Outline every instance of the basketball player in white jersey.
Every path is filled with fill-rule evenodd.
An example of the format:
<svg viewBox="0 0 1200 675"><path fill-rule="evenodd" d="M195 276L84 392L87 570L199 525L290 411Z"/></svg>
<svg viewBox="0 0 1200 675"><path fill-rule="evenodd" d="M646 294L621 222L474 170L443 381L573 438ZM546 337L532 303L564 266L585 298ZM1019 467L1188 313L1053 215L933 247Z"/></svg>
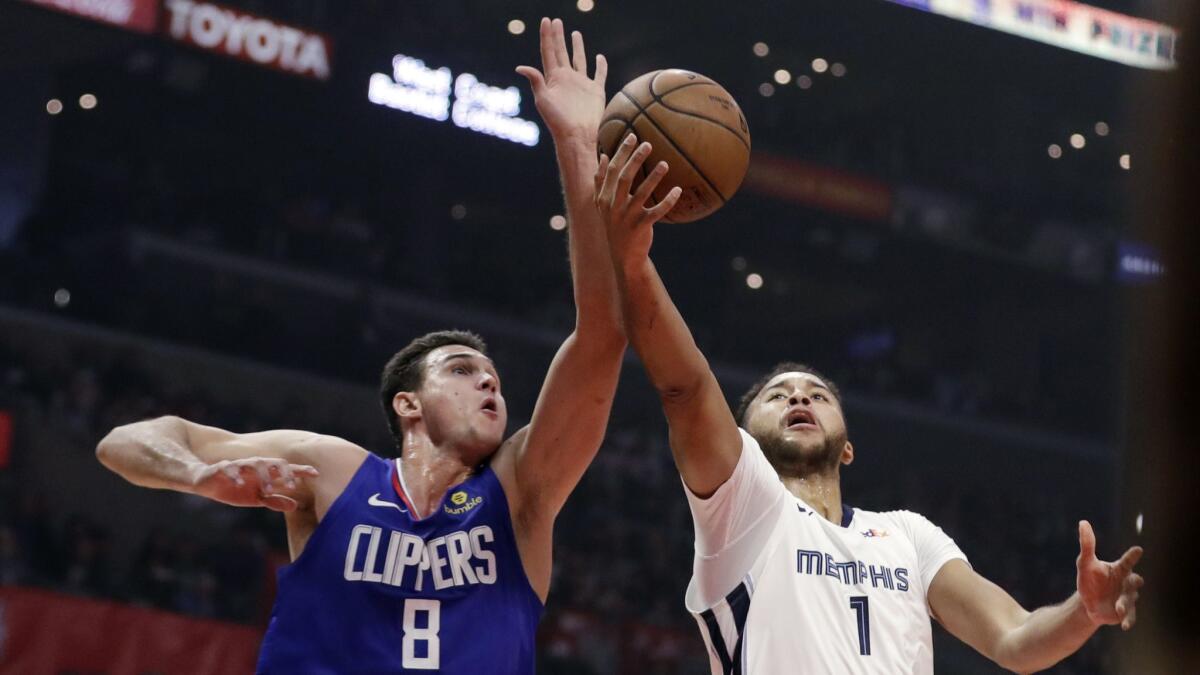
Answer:
<svg viewBox="0 0 1200 675"><path fill-rule="evenodd" d="M873 512L853 509L842 502L840 470L854 459L836 386L806 365L783 363L747 392L735 416L649 258L655 217L628 190L641 165L636 159L600 164L605 177L598 197L621 292L626 331L659 395L669 423L671 448L684 483L695 526L695 560L685 602L701 627L713 673L834 673L922 674L933 672L931 618L1002 667L1023 673L1047 668L1076 651L1102 625L1119 624L1127 631L1136 621L1135 605L1143 579L1132 571L1143 550L1131 547L1115 564L1097 560L1092 526L1080 521L1077 590L1063 603L1028 612L1002 589L976 573L958 547L938 526L910 511Z"/></svg>

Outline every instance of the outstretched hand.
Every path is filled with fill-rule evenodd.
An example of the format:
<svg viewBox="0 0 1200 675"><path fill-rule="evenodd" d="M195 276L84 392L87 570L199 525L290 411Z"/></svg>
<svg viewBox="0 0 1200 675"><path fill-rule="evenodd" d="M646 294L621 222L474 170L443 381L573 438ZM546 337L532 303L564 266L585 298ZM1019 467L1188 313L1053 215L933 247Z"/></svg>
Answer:
<svg viewBox="0 0 1200 675"><path fill-rule="evenodd" d="M201 467L193 480L193 491L197 494L229 505L251 507L262 507L281 512L291 512L297 509L298 503L294 496L302 489L302 481L319 476L317 469L311 466L291 464L284 459L254 457L240 460L225 460Z"/></svg>
<svg viewBox="0 0 1200 675"><path fill-rule="evenodd" d="M1077 562L1077 588L1088 617L1097 625L1120 624L1123 630L1129 630L1136 622L1136 604L1144 579L1132 570L1143 554L1143 549L1137 546L1130 548L1115 562L1105 562L1098 559L1095 553L1095 536L1091 525L1086 521L1079 521L1080 552Z"/></svg>
<svg viewBox="0 0 1200 675"><path fill-rule="evenodd" d="M669 213L680 197L681 189L675 186L659 203L648 206L654 191L668 171L667 162L659 161L648 173L636 190L631 194L632 183L652 149L649 143L638 144L635 136L631 133L622 142L612 159L602 154L596 177L596 204L606 225L611 253L617 264L648 255L653 237L653 225Z"/></svg>
<svg viewBox="0 0 1200 675"><path fill-rule="evenodd" d="M596 55L595 76L589 79L586 54L582 36L577 30L572 32L572 54L568 54L563 23L561 19L542 18L540 25L540 39L542 62L542 70L523 65L516 68L516 72L529 80L534 95L536 108L557 142L576 136L593 146L606 102L604 88L607 72L607 63L603 55Z"/></svg>

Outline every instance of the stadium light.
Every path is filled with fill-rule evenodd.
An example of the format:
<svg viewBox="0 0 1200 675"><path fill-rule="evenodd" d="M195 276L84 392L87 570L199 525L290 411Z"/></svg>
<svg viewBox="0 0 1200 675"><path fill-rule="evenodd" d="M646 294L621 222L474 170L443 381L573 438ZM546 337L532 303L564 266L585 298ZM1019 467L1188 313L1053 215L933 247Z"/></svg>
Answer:
<svg viewBox="0 0 1200 675"><path fill-rule="evenodd" d="M781 85L786 85L791 81L792 77L790 72L785 69L777 69L773 75L775 82Z"/></svg>
<svg viewBox="0 0 1200 675"><path fill-rule="evenodd" d="M758 290L763 286L764 280L762 276L757 273L751 273L746 278L745 284L752 290Z"/></svg>
<svg viewBox="0 0 1200 675"><path fill-rule="evenodd" d="M756 56L760 57L764 57L768 55L770 51L769 46L764 42L756 42L753 46L753 52Z"/></svg>
<svg viewBox="0 0 1200 675"><path fill-rule="evenodd" d="M1077 149L1081 149L1085 147L1086 143L1085 137L1082 134L1076 133L1070 136L1070 144L1073 148Z"/></svg>
<svg viewBox="0 0 1200 675"><path fill-rule="evenodd" d="M53 98L46 102L46 110L49 115L57 115L62 112L64 106L60 100L56 98Z"/></svg>
<svg viewBox="0 0 1200 675"><path fill-rule="evenodd" d="M842 77L847 74L847 69L845 65L839 62L835 62L837 63L833 63L830 69L831 74L835 77Z"/></svg>
<svg viewBox="0 0 1200 675"><path fill-rule="evenodd" d="M1105 122L1101 121L1097 121L1094 127L1096 135L1103 137L1108 135L1110 131L1109 125Z"/></svg>
<svg viewBox="0 0 1200 675"><path fill-rule="evenodd" d="M812 70L817 73L822 73L826 72L829 66L828 62L823 58L818 57L814 59L811 64Z"/></svg>
<svg viewBox="0 0 1200 675"><path fill-rule="evenodd" d="M595 7L593 0L578 0L576 4L578 10L582 12L590 12Z"/></svg>
<svg viewBox="0 0 1200 675"><path fill-rule="evenodd" d="M558 214L551 216L549 223L552 230L559 231L564 230L567 225L567 220L563 215Z"/></svg>
<svg viewBox="0 0 1200 675"><path fill-rule="evenodd" d="M525 23L519 19L514 19L509 21L507 27L509 32L514 35L522 35L525 31Z"/></svg>
<svg viewBox="0 0 1200 675"><path fill-rule="evenodd" d="M797 85L802 89L806 90L811 88L813 84L813 81L811 77L807 75L801 75L796 78Z"/></svg>
<svg viewBox="0 0 1200 675"><path fill-rule="evenodd" d="M1051 144L1048 148L1048 152L1049 156L1053 159L1058 159L1062 157L1063 152L1061 147L1057 144Z"/></svg>
<svg viewBox="0 0 1200 675"><path fill-rule="evenodd" d="M773 84L766 82L759 85L758 92L764 97L768 97L772 96L775 92L775 88Z"/></svg>

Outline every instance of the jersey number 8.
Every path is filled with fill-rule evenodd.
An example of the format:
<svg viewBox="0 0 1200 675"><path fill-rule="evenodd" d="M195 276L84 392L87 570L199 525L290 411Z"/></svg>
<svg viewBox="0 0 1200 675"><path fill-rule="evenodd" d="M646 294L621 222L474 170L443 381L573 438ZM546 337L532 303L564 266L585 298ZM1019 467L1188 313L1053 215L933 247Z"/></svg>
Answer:
<svg viewBox="0 0 1200 675"><path fill-rule="evenodd" d="M436 670L440 668L440 643L438 635L440 628L440 600L410 598L405 601L403 615L402 666L406 669L425 670ZM419 641L425 643L425 656L417 656L416 646ZM425 615L424 625L419 627L417 621L418 612Z"/></svg>

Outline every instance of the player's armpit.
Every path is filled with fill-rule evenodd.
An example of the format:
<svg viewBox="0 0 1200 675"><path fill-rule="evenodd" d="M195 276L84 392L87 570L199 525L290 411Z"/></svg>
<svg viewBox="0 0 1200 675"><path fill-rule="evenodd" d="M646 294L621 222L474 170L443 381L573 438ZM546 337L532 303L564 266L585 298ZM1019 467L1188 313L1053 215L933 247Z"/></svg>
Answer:
<svg viewBox="0 0 1200 675"><path fill-rule="evenodd" d="M1031 615L999 586L975 572L964 560L954 559L944 564L934 578L928 590L928 600L933 617L950 633L1003 667L1009 667L1004 648L1005 637L1020 626Z"/></svg>

